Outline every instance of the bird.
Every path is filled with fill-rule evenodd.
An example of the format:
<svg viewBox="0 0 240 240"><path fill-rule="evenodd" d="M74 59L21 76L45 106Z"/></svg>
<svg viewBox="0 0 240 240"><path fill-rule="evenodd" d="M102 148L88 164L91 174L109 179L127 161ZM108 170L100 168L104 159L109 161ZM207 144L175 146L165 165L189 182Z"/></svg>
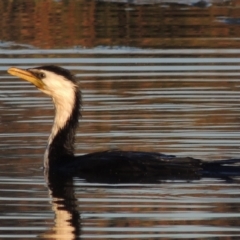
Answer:
<svg viewBox="0 0 240 240"><path fill-rule="evenodd" d="M44 159L43 163L45 170L54 174L58 174L66 176L79 176L89 181L106 182L154 182L166 179L198 179L204 176L213 177L220 176L239 175L240 171L239 166L235 166L238 161L233 159L222 161L223 160L209 162L189 157L180 157L154 152L131 151L111 150L90 153L78 156L74 156L74 149L75 135L81 116L81 108L82 104L81 97L81 92L76 77L68 70L59 66L53 65L46 65L27 69L12 67L7 70L9 74L27 81L34 85L38 89L47 95L51 97L55 108L55 115L52 128L44 155Z"/></svg>

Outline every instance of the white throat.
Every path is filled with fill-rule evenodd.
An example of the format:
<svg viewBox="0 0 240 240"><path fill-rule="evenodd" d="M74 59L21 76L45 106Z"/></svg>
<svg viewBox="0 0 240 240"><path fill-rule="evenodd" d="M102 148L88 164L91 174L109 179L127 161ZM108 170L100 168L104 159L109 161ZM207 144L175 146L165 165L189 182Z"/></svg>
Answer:
<svg viewBox="0 0 240 240"><path fill-rule="evenodd" d="M75 97L76 85L70 81L66 80L63 76L57 75L47 71L44 71L47 73L48 79L46 79L44 83L46 86L46 88L42 90L46 94L51 96L53 100L55 108L55 116L53 125L51 133L49 137L46 149L44 156L44 167L46 168L48 167L49 157L49 152L50 146L58 132L62 129L63 129L72 113L75 102Z"/></svg>

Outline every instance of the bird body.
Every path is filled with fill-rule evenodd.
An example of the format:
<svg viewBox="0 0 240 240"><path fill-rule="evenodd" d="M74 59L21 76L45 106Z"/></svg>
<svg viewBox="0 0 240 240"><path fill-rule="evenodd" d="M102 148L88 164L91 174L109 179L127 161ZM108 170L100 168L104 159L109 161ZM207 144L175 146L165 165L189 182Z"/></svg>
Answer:
<svg viewBox="0 0 240 240"><path fill-rule="evenodd" d="M107 151L91 153L81 156L74 156L74 149L75 133L78 126L78 121L81 115L81 94L75 76L69 71L63 68L52 65L48 65L24 70L14 67L9 69L8 73L21 78L35 85L38 89L51 97L55 107L55 116L51 133L49 137L46 150L44 156L44 168L51 172L69 175L76 175L93 180L113 182L127 182L131 181L144 182L151 182L160 179L176 178L187 179L196 179L204 175L210 176L211 174L215 175L218 170L219 176L232 174L227 171L228 167L225 167L223 172L223 164L220 160L214 163L208 163L204 161L187 157L179 157L151 152L117 151ZM240 175L240 169L237 168L238 172ZM236 163L232 160L231 164ZM236 175L236 170L233 174Z"/></svg>

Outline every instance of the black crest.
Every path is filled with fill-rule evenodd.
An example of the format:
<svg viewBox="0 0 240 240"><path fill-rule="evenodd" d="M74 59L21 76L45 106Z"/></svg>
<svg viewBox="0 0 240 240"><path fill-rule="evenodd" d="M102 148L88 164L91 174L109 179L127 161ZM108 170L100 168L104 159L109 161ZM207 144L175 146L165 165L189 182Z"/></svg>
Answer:
<svg viewBox="0 0 240 240"><path fill-rule="evenodd" d="M68 80L73 82L76 83L76 80L74 75L68 70L58 66L54 65L45 65L43 66L42 66L34 68L35 69L44 70L55 73L56 74L60 75L64 77Z"/></svg>

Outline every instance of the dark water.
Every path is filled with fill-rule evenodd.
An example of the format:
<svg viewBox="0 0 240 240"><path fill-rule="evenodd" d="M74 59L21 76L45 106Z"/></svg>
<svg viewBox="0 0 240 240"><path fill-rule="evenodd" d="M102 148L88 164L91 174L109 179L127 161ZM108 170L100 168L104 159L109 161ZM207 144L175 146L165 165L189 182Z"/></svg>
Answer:
<svg viewBox="0 0 240 240"><path fill-rule="evenodd" d="M28 83L7 75L6 71L11 65L24 68L47 64L56 64L71 70L76 74L83 94L83 115L77 136L76 147L77 155L107 149L116 149L160 152L210 160L239 158L240 154L240 98L239 69L240 57L239 42L240 32L238 20L239 10L237 1L209 1L200 6L191 1L148 1L114 1L0 1L0 10L2 18L0 29L0 119L0 239L73 239L79 236L84 239L240 239L240 194L239 179L202 179L191 181L165 181L158 184L110 184L88 183L82 179L52 179L48 187L42 167L43 155L47 139L51 128L54 112L51 100Z"/></svg>

